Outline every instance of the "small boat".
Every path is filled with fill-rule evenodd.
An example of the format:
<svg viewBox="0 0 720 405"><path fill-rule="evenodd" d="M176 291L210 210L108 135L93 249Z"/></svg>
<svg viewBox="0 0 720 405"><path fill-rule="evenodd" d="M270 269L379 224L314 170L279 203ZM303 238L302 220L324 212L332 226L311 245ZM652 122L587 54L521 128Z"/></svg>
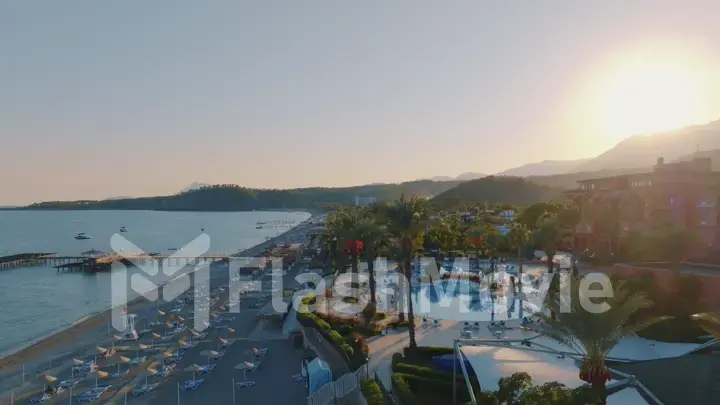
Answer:
<svg viewBox="0 0 720 405"><path fill-rule="evenodd" d="M123 233L128 232L127 228L124 226L123 225L120 229L120 232Z"/></svg>
<svg viewBox="0 0 720 405"><path fill-rule="evenodd" d="M264 227L260 226L256 226L256 229L261 229Z"/></svg>
<svg viewBox="0 0 720 405"><path fill-rule="evenodd" d="M76 233L75 239L80 240L85 240L92 239L92 237L91 237L85 233L78 233L77 235Z"/></svg>
<svg viewBox="0 0 720 405"><path fill-rule="evenodd" d="M262 225L268 223L265 221L257 221L256 225L257 224L258 225Z"/></svg>

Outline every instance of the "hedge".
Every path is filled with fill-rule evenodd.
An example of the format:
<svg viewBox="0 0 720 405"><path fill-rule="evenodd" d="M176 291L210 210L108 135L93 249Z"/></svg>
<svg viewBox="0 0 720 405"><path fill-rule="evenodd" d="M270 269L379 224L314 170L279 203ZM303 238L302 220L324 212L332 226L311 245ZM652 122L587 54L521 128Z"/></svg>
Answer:
<svg viewBox="0 0 720 405"><path fill-rule="evenodd" d="M376 381L371 379L365 379L361 381L361 389L368 405L385 405L385 401L384 396L381 389Z"/></svg>
<svg viewBox="0 0 720 405"><path fill-rule="evenodd" d="M401 374L392 373L392 384L395 391L400 399L402 404L417 404L418 400L417 396L411 391L409 386Z"/></svg>
<svg viewBox="0 0 720 405"><path fill-rule="evenodd" d="M452 397L452 381L443 380L432 378L423 377L410 374L396 373L392 375L397 375L402 378L403 381L406 382L411 392L417 397L421 397L424 395L429 395L437 397ZM457 398L461 401L467 401L471 400L465 384L460 381L456 384Z"/></svg>
<svg viewBox="0 0 720 405"><path fill-rule="evenodd" d="M451 354L455 353L453 347L439 347L425 346L421 346L416 349L416 354L419 358L424 359L431 360L433 357ZM409 347L405 347L403 350L404 357L409 357Z"/></svg>

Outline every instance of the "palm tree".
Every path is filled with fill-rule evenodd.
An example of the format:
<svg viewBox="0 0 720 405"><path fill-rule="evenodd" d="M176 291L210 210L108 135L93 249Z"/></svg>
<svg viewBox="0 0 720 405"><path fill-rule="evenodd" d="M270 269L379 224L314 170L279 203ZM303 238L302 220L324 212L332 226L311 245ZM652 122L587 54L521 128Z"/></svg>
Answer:
<svg viewBox="0 0 720 405"><path fill-rule="evenodd" d="M376 285L374 264L378 256L378 252L382 247L387 237L387 232L385 227L378 223L373 215L368 212L356 225L356 230L358 238L363 244L363 251L368 267L370 294L370 302L376 306Z"/></svg>
<svg viewBox="0 0 720 405"><path fill-rule="evenodd" d="M625 337L667 318L650 316L646 317L639 316L638 311L652 307L653 302L641 293L633 293L623 280L616 282L613 287L613 296L605 301L605 311L591 311L583 306L587 299L584 291L580 290L580 278L573 277L566 289L567 294L552 296L544 303L550 313L558 314L556 317L548 316L545 311L537 314L545 323L536 328L537 332L563 345L583 360L579 377L590 384L598 396L598 404L606 404L605 383L611 378L610 373L605 364L606 359L611 350ZM563 306L570 308L563 311Z"/></svg>
<svg viewBox="0 0 720 405"><path fill-rule="evenodd" d="M424 234L425 206L426 200L421 200L414 196L409 198L402 195L399 200L388 205L386 213L388 225L388 230L395 242L394 251L396 260L402 270L404 277L399 277L402 283L407 280L407 307L409 342L410 351L414 353L417 348L415 333L414 310L413 311L411 282L412 272L412 262L415 257L416 251L422 244Z"/></svg>
<svg viewBox="0 0 720 405"><path fill-rule="evenodd" d="M511 246L516 249L519 261L518 274L519 292L522 292L522 280L525 250L531 239L532 235L530 230L525 225L520 222L514 222L511 227L508 235L508 239Z"/></svg>

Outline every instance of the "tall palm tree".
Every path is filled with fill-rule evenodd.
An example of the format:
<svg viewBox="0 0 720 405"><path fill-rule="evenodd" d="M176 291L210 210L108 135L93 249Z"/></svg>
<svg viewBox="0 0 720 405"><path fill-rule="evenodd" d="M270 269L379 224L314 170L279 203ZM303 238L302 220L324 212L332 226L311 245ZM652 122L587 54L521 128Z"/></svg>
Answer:
<svg viewBox="0 0 720 405"><path fill-rule="evenodd" d="M527 248L532 236L531 232L522 222L514 222L511 227L508 234L508 239L511 246L516 249L519 261L518 270L518 278L519 292L522 292L522 281L525 249Z"/></svg>
<svg viewBox="0 0 720 405"><path fill-rule="evenodd" d="M407 307L409 342L410 351L414 353L417 348L415 333L414 311L412 301L411 279L412 275L412 262L419 246L421 246L425 230L425 222L426 215L425 206L426 200L421 200L414 196L409 198L402 195L399 200L389 204L386 213L388 225L388 230L394 241L394 251L397 262L402 270L404 277L400 277L402 284L405 280L409 285L405 289L407 293Z"/></svg>
<svg viewBox="0 0 720 405"><path fill-rule="evenodd" d="M370 296L370 301L374 306L376 303L376 288L375 271L374 267L379 251L383 246L387 238L387 232L385 227L377 222L374 216L368 211L365 216L356 224L356 230L358 238L363 244L363 249L364 257L367 262L369 278Z"/></svg>
<svg viewBox="0 0 720 405"><path fill-rule="evenodd" d="M567 347L569 351L580 357L582 361L579 377L590 384L598 396L598 404L606 404L607 396L604 386L611 376L605 364L608 354L623 338L651 325L668 318L666 317L640 317L638 311L652 307L653 302L641 293L633 293L622 280L613 285L613 296L605 301L607 311L590 311L583 306L585 292L580 290L580 278L573 277L567 287L565 296L555 295L544 302L547 309L557 317L548 316L546 312L536 314L545 322L536 328L537 332ZM563 306L569 306L569 311L562 311Z"/></svg>

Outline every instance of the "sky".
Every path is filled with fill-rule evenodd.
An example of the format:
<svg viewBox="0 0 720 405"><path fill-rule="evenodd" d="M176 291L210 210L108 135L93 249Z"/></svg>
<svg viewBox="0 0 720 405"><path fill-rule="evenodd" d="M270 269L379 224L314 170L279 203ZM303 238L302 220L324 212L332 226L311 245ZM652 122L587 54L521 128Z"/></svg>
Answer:
<svg viewBox="0 0 720 405"><path fill-rule="evenodd" d="M132 0L105 2L81 0L48 2L0 1L0 206L43 201L158 195L177 192L193 182L268 188L351 185L403 181L472 171L490 174L527 163L551 159L574 159L596 156L631 134L699 124L720 118L720 1L619 0L574 2L562 0L501 2L474 0L445 2L421 0L343 2L326 0L246 1Z"/></svg>

